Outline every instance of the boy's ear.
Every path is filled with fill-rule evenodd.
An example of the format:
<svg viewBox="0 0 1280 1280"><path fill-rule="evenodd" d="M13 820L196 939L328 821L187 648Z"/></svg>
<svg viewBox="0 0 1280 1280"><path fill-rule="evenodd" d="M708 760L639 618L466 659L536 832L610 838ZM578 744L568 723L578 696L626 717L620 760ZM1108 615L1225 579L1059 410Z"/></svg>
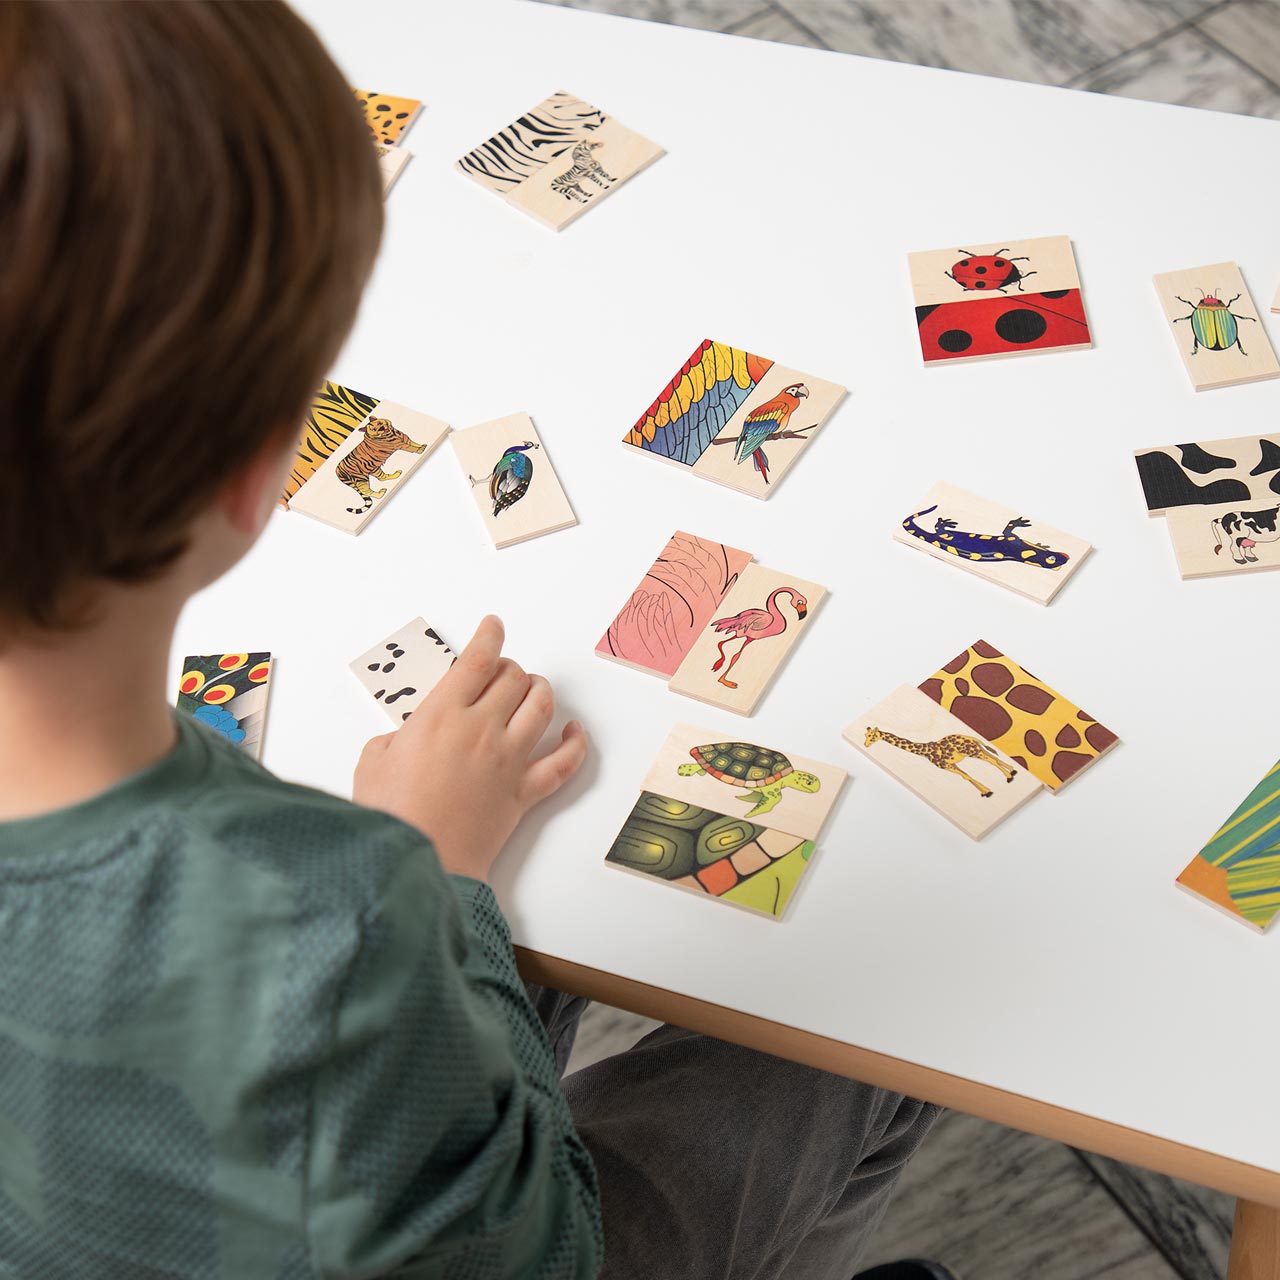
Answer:
<svg viewBox="0 0 1280 1280"><path fill-rule="evenodd" d="M286 475L296 450L296 440L289 433L281 431L273 434L250 458L247 463L226 482L217 502L224 516L236 531L254 539L265 526L282 492Z"/></svg>

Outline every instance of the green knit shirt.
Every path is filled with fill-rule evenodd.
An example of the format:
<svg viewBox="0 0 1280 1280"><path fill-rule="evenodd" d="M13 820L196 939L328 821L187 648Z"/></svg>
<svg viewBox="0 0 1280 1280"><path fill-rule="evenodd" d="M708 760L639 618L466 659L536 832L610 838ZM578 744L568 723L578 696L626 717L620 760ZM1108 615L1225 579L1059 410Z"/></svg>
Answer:
<svg viewBox="0 0 1280 1280"><path fill-rule="evenodd" d="M36 1280L295 1280L314 1277L566 1278L595 1276L603 1250L595 1171L573 1128L548 1043L516 972L506 924L487 885L444 873L427 839L397 820L280 780L184 717L177 746L165 759L102 795L60 812L0 826L0 1276Z"/></svg>

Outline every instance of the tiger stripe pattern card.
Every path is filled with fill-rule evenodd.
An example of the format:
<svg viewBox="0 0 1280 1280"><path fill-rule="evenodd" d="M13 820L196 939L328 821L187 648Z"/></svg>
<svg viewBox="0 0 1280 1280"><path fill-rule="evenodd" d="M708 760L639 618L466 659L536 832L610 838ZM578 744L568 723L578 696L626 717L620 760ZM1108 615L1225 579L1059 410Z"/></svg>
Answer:
<svg viewBox="0 0 1280 1280"><path fill-rule="evenodd" d="M456 169L552 229L560 230L665 153L662 148L580 99L564 91L557 92L457 161Z"/></svg>
<svg viewBox="0 0 1280 1280"><path fill-rule="evenodd" d="M349 669L397 726L407 719L449 670L455 660L454 654L433 628L429 627L423 618L416 617L349 663Z"/></svg>
<svg viewBox="0 0 1280 1280"><path fill-rule="evenodd" d="M234 746L257 761L261 754L272 670L272 656L269 651L186 656L183 660L176 704L178 709L223 737Z"/></svg>

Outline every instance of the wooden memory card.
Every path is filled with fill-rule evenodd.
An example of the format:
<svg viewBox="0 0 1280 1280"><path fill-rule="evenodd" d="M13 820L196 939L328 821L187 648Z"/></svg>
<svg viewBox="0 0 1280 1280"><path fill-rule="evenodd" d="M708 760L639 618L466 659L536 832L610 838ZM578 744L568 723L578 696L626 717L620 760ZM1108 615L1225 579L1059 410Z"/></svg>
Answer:
<svg viewBox="0 0 1280 1280"><path fill-rule="evenodd" d="M406 720L452 666L456 656L435 631L420 617L413 619L350 663L348 667L396 725Z"/></svg>
<svg viewBox="0 0 1280 1280"><path fill-rule="evenodd" d="M186 656L183 661L176 703L177 708L222 736L235 747L256 760L261 756L272 670L272 657L269 651Z"/></svg>

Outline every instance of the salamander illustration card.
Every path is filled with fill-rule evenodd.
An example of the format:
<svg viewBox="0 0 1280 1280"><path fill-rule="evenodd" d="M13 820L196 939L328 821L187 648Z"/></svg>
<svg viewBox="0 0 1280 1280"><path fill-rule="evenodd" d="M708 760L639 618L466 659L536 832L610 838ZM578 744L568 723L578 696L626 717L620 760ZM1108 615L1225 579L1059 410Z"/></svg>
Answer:
<svg viewBox="0 0 1280 1280"><path fill-rule="evenodd" d="M1091 550L1089 543L1031 518L1018 509L1002 506L945 483L935 484L917 510L906 516L893 535L896 541L916 548L1047 606Z"/></svg>
<svg viewBox="0 0 1280 1280"><path fill-rule="evenodd" d="M920 341L924 363L978 359L1091 345L1091 337L1070 239L1064 235L1019 241L951 247L907 254Z"/></svg>
<svg viewBox="0 0 1280 1280"><path fill-rule="evenodd" d="M410 621L349 664L351 671L397 725L410 716L452 666L455 656L438 634L419 617Z"/></svg>
<svg viewBox="0 0 1280 1280"><path fill-rule="evenodd" d="M665 153L662 148L580 99L564 91L557 92L457 161L457 169L554 230L561 229Z"/></svg>
<svg viewBox="0 0 1280 1280"><path fill-rule="evenodd" d="M271 653L265 651L186 656L178 687L177 708L218 733L254 759L260 758L266 716L272 665Z"/></svg>
<svg viewBox="0 0 1280 1280"><path fill-rule="evenodd" d="M1137 450L1136 463L1149 515L1157 516L1179 507L1221 505L1267 506L1280 499L1280 435L1263 435L1173 445Z"/></svg>
<svg viewBox="0 0 1280 1280"><path fill-rule="evenodd" d="M452 443L456 457L469 484L486 529L497 549L575 525L576 519L530 417L522 412L452 433Z"/></svg>
<svg viewBox="0 0 1280 1280"><path fill-rule="evenodd" d="M761 498L767 498L844 397L847 389L722 343L704 339L623 439L626 445L687 468L702 477Z"/></svg>
<svg viewBox="0 0 1280 1280"><path fill-rule="evenodd" d="M1167 513L1166 520L1181 578L1186 579L1280 568L1280 504L1274 502L1267 506L1247 506L1227 505L1174 508Z"/></svg>

